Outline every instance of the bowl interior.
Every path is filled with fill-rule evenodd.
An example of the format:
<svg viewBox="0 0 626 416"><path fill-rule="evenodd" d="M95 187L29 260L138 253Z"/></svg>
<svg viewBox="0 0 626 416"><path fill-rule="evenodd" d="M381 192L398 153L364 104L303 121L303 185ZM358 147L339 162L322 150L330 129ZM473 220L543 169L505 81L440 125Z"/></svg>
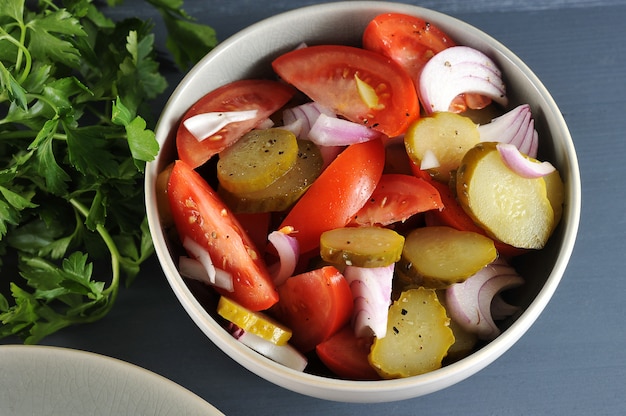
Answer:
<svg viewBox="0 0 626 416"><path fill-rule="evenodd" d="M290 390L324 399L353 402L373 402L398 400L423 395L449 386L468 377L494 361L521 337L537 318L553 294L564 272L574 246L580 214L580 182L577 159L568 129L555 102L540 81L525 64L503 45L477 29L452 17L411 5L382 2L340 2L312 6L277 15L253 25L221 43L189 72L169 99L157 125L156 135L162 149L156 161L149 164L146 170L146 194L147 214L157 254L167 278L180 302L201 330L220 348L236 361L259 376ZM459 43L477 48L488 54L502 69L507 83L512 107L522 103L531 105L541 143L539 158L549 160L559 169L567 189L562 220L546 248L523 258L516 266L527 282L524 288L515 292L513 301L523 306L524 312L503 324L505 329L500 336L465 359L428 374L397 380L366 382L349 381L293 371L262 357L233 339L211 316L214 310L203 291L199 292L181 278L173 261L167 237L160 225L154 189L157 174L175 158L174 133L181 117L192 104L208 92L229 82L245 78L272 77L270 63L275 57L305 42L310 45L326 43L360 45L360 36L367 23L375 16L385 12L398 12L416 15L437 25Z"/></svg>

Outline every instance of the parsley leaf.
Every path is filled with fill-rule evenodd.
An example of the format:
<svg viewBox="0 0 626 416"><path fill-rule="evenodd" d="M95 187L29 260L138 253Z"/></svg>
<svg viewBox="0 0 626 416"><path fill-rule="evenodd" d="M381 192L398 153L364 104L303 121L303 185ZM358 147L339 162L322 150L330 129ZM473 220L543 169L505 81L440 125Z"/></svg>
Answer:
<svg viewBox="0 0 626 416"><path fill-rule="evenodd" d="M135 116L134 118L129 109L118 98L113 105L112 118L113 123L124 126L128 137L128 141L131 153L136 162L138 168L142 169L141 161L150 161L154 159L154 155L158 152L158 144L156 141L154 132L150 130L146 129L146 122L141 117Z"/></svg>
<svg viewBox="0 0 626 416"><path fill-rule="evenodd" d="M143 174L145 163L154 159L159 149L152 127L153 110L150 102L166 90L167 82L160 69L151 22L132 17L115 23L92 0L0 0L0 263L2 282L0 289L0 337L16 336L32 344L67 326L95 321L106 315L113 306L122 281L129 285L140 271L141 264L154 252L145 214L143 188ZM144 0L161 13L168 29L166 45L181 69L195 62L216 44L212 28L197 24L182 8L183 0ZM123 0L108 0L109 7L121 4Z"/></svg>
<svg viewBox="0 0 626 416"><path fill-rule="evenodd" d="M186 68L200 60L208 51L214 47L217 42L216 33L211 27L199 24L182 9L183 5L183 0L146 0L160 11L167 29L168 35L166 43L168 48L173 54L174 60L179 67Z"/></svg>
<svg viewBox="0 0 626 416"><path fill-rule="evenodd" d="M80 55L76 48L70 41L66 40L65 34L71 39L72 36L85 36L86 34L81 27L79 21L71 15L68 11L62 9L56 11L50 12L35 19L26 22L26 26L29 30L30 40L27 45L33 59L40 59L64 62L75 67L80 61Z"/></svg>

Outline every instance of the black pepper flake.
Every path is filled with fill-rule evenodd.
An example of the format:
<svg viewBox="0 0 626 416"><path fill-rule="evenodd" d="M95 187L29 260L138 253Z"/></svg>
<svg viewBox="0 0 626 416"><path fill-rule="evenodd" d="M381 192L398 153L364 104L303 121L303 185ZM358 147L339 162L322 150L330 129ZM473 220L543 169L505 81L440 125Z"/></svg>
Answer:
<svg viewBox="0 0 626 416"><path fill-rule="evenodd" d="M394 333L397 334L399 334L399 331L395 326L392 328Z"/></svg>
<svg viewBox="0 0 626 416"><path fill-rule="evenodd" d="M403 315L407 315L408 313L408 311L407 310L403 308L401 311L402 316Z"/></svg>

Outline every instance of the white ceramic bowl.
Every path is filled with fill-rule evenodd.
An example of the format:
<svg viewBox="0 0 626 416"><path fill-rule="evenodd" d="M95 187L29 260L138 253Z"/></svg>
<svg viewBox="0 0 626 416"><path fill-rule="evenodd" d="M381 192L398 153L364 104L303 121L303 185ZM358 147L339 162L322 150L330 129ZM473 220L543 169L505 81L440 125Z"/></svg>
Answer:
<svg viewBox="0 0 626 416"><path fill-rule="evenodd" d="M340 2L312 6L287 12L254 24L221 43L189 72L172 95L163 111L156 130L157 137L162 149L156 161L149 164L146 170L146 199L148 219L157 254L167 279L179 300L198 327L221 349L233 359L253 373L289 390L324 399L351 402L375 402L392 401L421 396L450 386L478 372L506 352L534 323L552 296L563 275L572 252L578 230L581 202L580 176L576 154L566 123L550 94L529 68L502 44L470 25L443 14L411 5L382 2ZM179 274L168 248L167 238L160 224L154 188L158 172L173 160L175 153L173 133L183 113L203 95L219 86L238 79L260 77L270 74L272 59L304 41L308 43L359 44L361 34L367 22L377 15L386 12L398 12L420 16L441 28L459 43L484 51L495 60L504 73L512 105L526 103L531 105L541 140L539 159L548 159L559 168L566 187L564 210L562 220L546 248L535 254L520 272L525 276L532 276L516 301L525 306L524 312L512 322L507 323L502 335L464 359L435 371L410 378L379 381L348 381L293 371L261 356L232 338L213 318L211 304L205 308Z"/></svg>

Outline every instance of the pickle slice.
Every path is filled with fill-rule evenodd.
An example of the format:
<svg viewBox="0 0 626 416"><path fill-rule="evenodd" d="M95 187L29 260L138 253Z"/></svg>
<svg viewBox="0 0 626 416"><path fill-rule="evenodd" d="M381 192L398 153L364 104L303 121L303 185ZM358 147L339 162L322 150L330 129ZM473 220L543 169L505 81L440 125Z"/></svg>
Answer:
<svg viewBox="0 0 626 416"><path fill-rule="evenodd" d="M559 173L557 169L555 171L543 177L546 184L546 193L554 212L554 227L560 222L562 215L565 192L564 185Z"/></svg>
<svg viewBox="0 0 626 416"><path fill-rule="evenodd" d="M370 363L381 376L387 379L414 376L432 371L440 368L448 350L455 340L453 333L449 326L450 320L447 316L445 308L441 305L434 289L418 288L403 292L398 299L391 306L389 310L387 332L385 338L375 339L368 358Z"/></svg>
<svg viewBox="0 0 626 416"><path fill-rule="evenodd" d="M231 146L220 153L220 157L217 166L217 177L221 186L231 192L251 192L260 190L265 188L287 172L294 166L298 153L298 146L296 137L292 132L277 128L259 130L253 130L245 135Z"/></svg>
<svg viewBox="0 0 626 416"><path fill-rule="evenodd" d="M428 226L412 230L406 237L403 252L396 269L406 285L408 280L429 288L441 289L465 280L496 259L497 251L492 239L478 233L467 231L462 231L446 226Z"/></svg>
<svg viewBox="0 0 626 416"><path fill-rule="evenodd" d="M464 157L461 165L457 171L456 188L459 202L468 215L490 235L498 240L515 247L529 249L542 249L555 227L555 211L548 196L546 180L542 177L538 178L524 178L508 168L501 158L495 142L483 142L470 149ZM550 182L555 206L560 207L558 190L563 188L559 177L551 176Z"/></svg>
<svg viewBox="0 0 626 416"><path fill-rule="evenodd" d="M323 164L323 159L319 148L309 140L297 140L298 150L296 162L291 169L264 189L251 192L229 192L221 186L218 192L226 204L236 213L280 212L288 209L299 199L321 173Z"/></svg>
<svg viewBox="0 0 626 416"><path fill-rule="evenodd" d="M323 232L320 238L320 254L323 260L335 264L370 268L387 266L399 260L401 255L405 237L390 229L379 227L345 227Z"/></svg>
<svg viewBox="0 0 626 416"><path fill-rule="evenodd" d="M221 296L218 303L217 310L218 314L227 320L233 323L243 330L254 334L279 346L285 345L292 336L292 331L288 328L261 312L255 312L251 311L225 296Z"/></svg>
<svg viewBox="0 0 626 416"><path fill-rule="evenodd" d="M433 158L438 162L438 166L425 169L436 179L447 183L450 179L450 173L459 166L465 153L480 141L480 134L476 124L469 118L455 113L445 112L438 112L428 117L424 117L412 123L409 127L404 137L406 150L410 158L417 166L421 166L422 162L425 158Z"/></svg>

